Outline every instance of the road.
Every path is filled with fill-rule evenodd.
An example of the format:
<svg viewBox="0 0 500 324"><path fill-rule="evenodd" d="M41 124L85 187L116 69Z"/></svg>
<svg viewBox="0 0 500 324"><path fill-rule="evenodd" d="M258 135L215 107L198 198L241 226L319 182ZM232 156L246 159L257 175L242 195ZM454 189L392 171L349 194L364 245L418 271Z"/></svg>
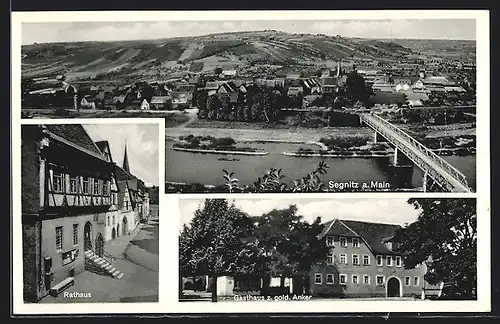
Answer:
<svg viewBox="0 0 500 324"><path fill-rule="evenodd" d="M65 292L76 292L90 294L90 297L74 298L65 297L63 292L56 298L48 296L41 300L41 303L49 303L116 302L158 302L159 286L159 251L158 236L159 224L155 220L147 224L141 224L139 228L130 235L119 237L105 246L105 250L117 258L113 263L113 267L124 273L124 277L120 280L86 271L85 271L75 277L75 285L65 290Z"/></svg>

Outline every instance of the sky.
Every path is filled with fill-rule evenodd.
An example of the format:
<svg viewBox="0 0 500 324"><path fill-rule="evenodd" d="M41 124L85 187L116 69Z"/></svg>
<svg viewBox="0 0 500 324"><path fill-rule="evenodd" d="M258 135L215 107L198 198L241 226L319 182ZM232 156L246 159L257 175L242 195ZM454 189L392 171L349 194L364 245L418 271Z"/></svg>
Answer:
<svg viewBox="0 0 500 324"><path fill-rule="evenodd" d="M259 216L270 211L275 208L280 209L286 208L292 204L298 205L298 214L302 215L307 222L314 222L317 216L321 217L322 223L336 218L344 220L353 220L401 225L416 221L420 211L407 203L407 199L398 199L390 198L386 199L376 198L361 199L355 198L329 199L315 199L307 198L285 199L242 199L236 198L234 201L235 206L252 216ZM194 213L198 208L203 206L204 199L180 199L179 203L181 224L188 224L193 217Z"/></svg>
<svg viewBox="0 0 500 324"><path fill-rule="evenodd" d="M252 31L272 29L292 33L303 33L335 35L346 37L379 38L441 39L476 40L476 21L472 19L409 19L387 20L272 20L176 21L122 22L64 22L22 23L22 45L47 42L96 41L107 41L153 39L204 35L214 33L241 31Z"/></svg>
<svg viewBox="0 0 500 324"><path fill-rule="evenodd" d="M110 146L112 158L117 165L123 166L125 140L127 144L127 152L130 169L132 174L145 182L146 186L159 185L159 128L157 124L141 124L101 124L83 125L89 135L95 142L103 140L107 140Z"/></svg>

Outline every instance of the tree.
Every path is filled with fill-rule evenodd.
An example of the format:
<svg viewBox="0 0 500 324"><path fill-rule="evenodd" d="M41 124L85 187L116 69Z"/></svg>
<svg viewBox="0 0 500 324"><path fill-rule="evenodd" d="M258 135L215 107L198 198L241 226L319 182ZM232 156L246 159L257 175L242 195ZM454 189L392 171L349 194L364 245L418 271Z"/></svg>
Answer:
<svg viewBox="0 0 500 324"><path fill-rule="evenodd" d="M207 98L207 92L203 90L204 91L200 91L197 93L196 104L198 108L198 112L197 114L199 119L205 119L208 117Z"/></svg>
<svg viewBox="0 0 500 324"><path fill-rule="evenodd" d="M347 77L345 91L347 96L351 101L351 105L359 101L363 102L365 105L368 101L373 93L371 88L367 83L366 85L365 79L355 71L350 72Z"/></svg>
<svg viewBox="0 0 500 324"><path fill-rule="evenodd" d="M189 225L184 225L179 240L179 263L181 276L202 275L208 275L213 279L212 294L212 301L217 302L217 278L222 275L258 274L262 273L263 258L257 247L254 237L253 229L253 223L247 215L233 205L229 205L226 199L206 199L204 205L194 212L194 216Z"/></svg>
<svg viewBox="0 0 500 324"><path fill-rule="evenodd" d="M208 115L207 113L207 118L211 120L217 120L218 114L221 104L220 100L219 99L216 95L212 95L208 97L206 105L207 107Z"/></svg>
<svg viewBox="0 0 500 324"><path fill-rule="evenodd" d="M223 69L219 67L216 67L214 70L214 74L218 76L219 75L223 72Z"/></svg>
<svg viewBox="0 0 500 324"><path fill-rule="evenodd" d="M229 96L223 96L220 100L221 102L219 110L221 112L217 114L217 119L220 120L230 120L230 116L232 111L232 104L231 104Z"/></svg>
<svg viewBox="0 0 500 324"><path fill-rule="evenodd" d="M316 238L324 228L318 218L313 224L309 224L298 212L296 205L291 205L287 208L283 209L274 209L258 218L255 232L257 236L259 247L264 251L264 255L267 257L266 270L268 276L279 276L281 279L280 287L284 287L284 278L299 275L303 277L308 275L312 265L326 257L327 249L325 244Z"/></svg>
<svg viewBox="0 0 500 324"><path fill-rule="evenodd" d="M431 284L445 283L447 287L451 287L449 293L451 298L473 298L475 289L477 285L477 245L476 204L475 199L441 199L419 198L417 199L409 199L408 203L421 210L417 221L397 231L394 238L396 245L395 252L403 254L405 268L412 269L417 265L426 262L428 270L424 278Z"/></svg>

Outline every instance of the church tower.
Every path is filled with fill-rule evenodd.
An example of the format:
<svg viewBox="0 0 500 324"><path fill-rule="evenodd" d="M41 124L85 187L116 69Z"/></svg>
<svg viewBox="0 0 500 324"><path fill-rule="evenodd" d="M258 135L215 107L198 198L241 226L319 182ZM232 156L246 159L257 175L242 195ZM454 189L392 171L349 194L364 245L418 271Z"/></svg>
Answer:
<svg viewBox="0 0 500 324"><path fill-rule="evenodd" d="M125 145L124 156L123 165L123 169L129 173L130 173L130 169L128 159L127 151L127 147L126 140L125 141Z"/></svg>

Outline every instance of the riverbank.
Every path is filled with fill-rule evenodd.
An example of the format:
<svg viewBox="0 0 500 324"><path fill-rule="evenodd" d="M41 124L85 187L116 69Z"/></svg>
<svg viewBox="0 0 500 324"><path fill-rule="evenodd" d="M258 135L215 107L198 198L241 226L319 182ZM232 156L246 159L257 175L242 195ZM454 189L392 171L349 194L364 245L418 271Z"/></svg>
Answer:
<svg viewBox="0 0 500 324"><path fill-rule="evenodd" d="M187 136L194 133L203 136L226 137L230 137L238 141L262 141L266 139L272 139L272 141L287 143L300 142L300 143L309 142L318 142L321 137L355 137L363 135L369 136L373 136L373 131L368 128L340 127L334 128L311 129L301 128L279 129L257 129L213 128L166 128L166 139L176 139L180 136Z"/></svg>
<svg viewBox="0 0 500 324"><path fill-rule="evenodd" d="M312 152L282 152L282 155L293 157L321 157L344 158L371 158L388 157L393 156L394 153L389 151L383 152L379 152L361 151L357 152L353 151L341 151L335 152L321 151L320 153Z"/></svg>
<svg viewBox="0 0 500 324"><path fill-rule="evenodd" d="M223 154L228 155L226 154L238 155L259 156L264 156L269 154L269 152L267 151L240 151L236 150L212 149L204 149L184 148L173 145L172 149L178 151L182 151L194 153L198 153L219 154Z"/></svg>

